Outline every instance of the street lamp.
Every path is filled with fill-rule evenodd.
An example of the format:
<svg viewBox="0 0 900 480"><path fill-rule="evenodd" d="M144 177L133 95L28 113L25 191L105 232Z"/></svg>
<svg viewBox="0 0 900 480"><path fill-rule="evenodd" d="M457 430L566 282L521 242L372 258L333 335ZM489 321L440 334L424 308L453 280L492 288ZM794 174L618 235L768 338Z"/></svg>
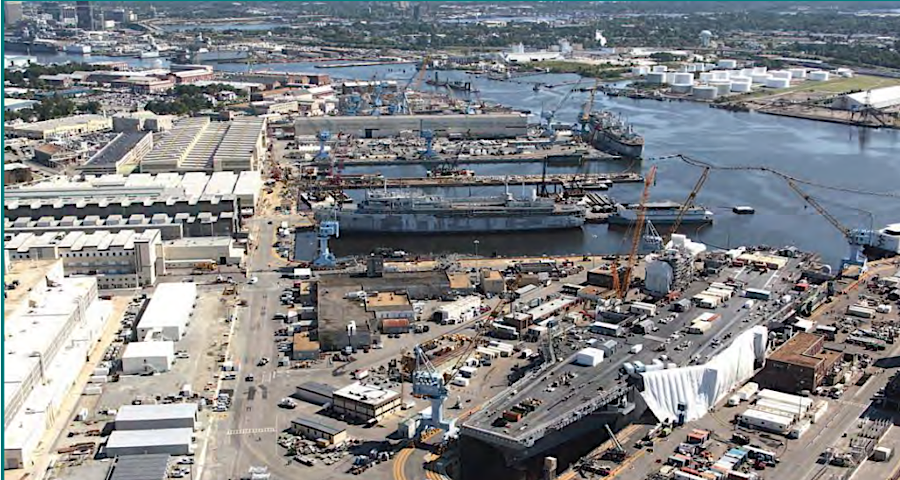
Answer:
<svg viewBox="0 0 900 480"><path fill-rule="evenodd" d="M477 239L476 238L473 242L474 246L475 260L475 267L477 271L478 265L478 247L480 243L481 242Z"/></svg>
<svg viewBox="0 0 900 480"><path fill-rule="evenodd" d="M595 267L595 262L596 258L595 255L589 253L591 258L591 269L592 271ZM596 241L596 239L599 237L595 234L591 234L592 238Z"/></svg>

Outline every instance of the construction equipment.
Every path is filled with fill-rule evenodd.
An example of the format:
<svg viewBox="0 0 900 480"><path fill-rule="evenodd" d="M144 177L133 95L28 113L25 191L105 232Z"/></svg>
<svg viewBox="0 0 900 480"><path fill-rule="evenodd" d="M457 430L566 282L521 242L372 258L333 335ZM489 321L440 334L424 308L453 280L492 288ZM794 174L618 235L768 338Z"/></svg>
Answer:
<svg viewBox="0 0 900 480"><path fill-rule="evenodd" d="M603 453L602 458L606 460L617 462L623 461L627 456L627 452L617 438L608 424L603 424L614 445Z"/></svg>
<svg viewBox="0 0 900 480"><path fill-rule="evenodd" d="M676 233L681 224L687 210L692 207L695 199L697 195L705 183L709 176L710 171L710 167L704 167L702 173L684 203L682 204L666 238L667 241L671 239L672 235Z"/></svg>
<svg viewBox="0 0 900 480"><path fill-rule="evenodd" d="M616 290L616 297L620 299L624 298L630 286L630 282L637 262L641 242L645 235L646 206L650 193L650 187L654 184L657 167L654 165L645 177L643 190L638 208L636 221L633 226L632 239L632 243L628 258L627 265L622 278L615 280L619 275L617 266L617 262L613 262L613 270L611 273L614 277L614 284L618 287Z"/></svg>
<svg viewBox="0 0 900 480"><path fill-rule="evenodd" d="M586 133L589 129L589 119L590 115L593 111L595 100L596 91L601 87L601 80L598 78L595 83L594 87L589 91L589 100L584 104L581 117L580 118L580 129L582 133Z"/></svg>
<svg viewBox="0 0 900 480"><path fill-rule="evenodd" d="M805 201L811 206L833 226L838 229L847 241L849 246L848 256L842 259L839 272L844 272L847 267L852 266L859 267L859 274L863 273L867 267L867 259L863 249L868 245L873 244L873 240L877 233L870 229L851 229L845 226L816 200L801 189L793 179L787 178L786 180L789 186Z"/></svg>
<svg viewBox="0 0 900 480"><path fill-rule="evenodd" d="M313 262L314 266L331 267L336 266L336 257L330 250L328 244L329 237L339 237L339 222L335 221L324 221L319 226L317 230L317 235L319 246L318 255Z"/></svg>
<svg viewBox="0 0 900 480"><path fill-rule="evenodd" d="M426 150L422 153L422 157L427 160L438 160L439 158L438 154L433 150L434 135L434 131L427 129L421 129L420 132L420 137L426 140Z"/></svg>
<svg viewBox="0 0 900 480"><path fill-rule="evenodd" d="M557 104L554 108L548 111L541 111L541 117L546 123L544 130L548 137L553 137L556 133L553 126L553 122L559 109L569 98L576 89L573 85Z"/></svg>

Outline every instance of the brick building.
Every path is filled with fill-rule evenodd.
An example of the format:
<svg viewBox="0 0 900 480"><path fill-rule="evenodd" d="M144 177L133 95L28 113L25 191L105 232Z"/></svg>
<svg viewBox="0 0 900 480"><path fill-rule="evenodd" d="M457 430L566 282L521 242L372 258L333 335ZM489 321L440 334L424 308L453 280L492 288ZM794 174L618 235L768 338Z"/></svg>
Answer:
<svg viewBox="0 0 900 480"><path fill-rule="evenodd" d="M766 364L756 378L761 387L791 393L799 393L804 390L811 391L822 384L828 372L842 356L840 352L824 349L824 336L801 332L796 335L781 346L766 360Z"/></svg>

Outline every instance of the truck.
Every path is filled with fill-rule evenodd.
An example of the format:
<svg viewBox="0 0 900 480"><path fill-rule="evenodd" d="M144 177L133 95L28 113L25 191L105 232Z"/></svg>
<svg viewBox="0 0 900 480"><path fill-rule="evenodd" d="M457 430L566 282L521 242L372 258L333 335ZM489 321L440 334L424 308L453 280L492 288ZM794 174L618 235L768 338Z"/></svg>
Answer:
<svg viewBox="0 0 900 480"><path fill-rule="evenodd" d="M629 351L633 354L637 354L641 352L643 348L643 344L634 344L636 345L632 345Z"/></svg>
<svg viewBox="0 0 900 480"><path fill-rule="evenodd" d="M767 301L771 299L771 292L768 290L752 288L748 288L744 290L744 297L751 299L755 299Z"/></svg>

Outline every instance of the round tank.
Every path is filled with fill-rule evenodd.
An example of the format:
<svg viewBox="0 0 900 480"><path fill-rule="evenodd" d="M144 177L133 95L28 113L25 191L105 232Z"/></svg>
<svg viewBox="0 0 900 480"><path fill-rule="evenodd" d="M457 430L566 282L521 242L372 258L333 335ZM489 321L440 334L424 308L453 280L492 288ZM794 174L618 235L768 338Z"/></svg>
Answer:
<svg viewBox="0 0 900 480"><path fill-rule="evenodd" d="M764 83L766 87L779 89L788 88L790 85L790 80L785 78L769 78Z"/></svg>
<svg viewBox="0 0 900 480"><path fill-rule="evenodd" d="M854 76L854 72L848 68L840 68L836 70L836 73L842 77L847 78L851 78Z"/></svg>
<svg viewBox="0 0 900 480"><path fill-rule="evenodd" d="M657 65L652 67L652 72L666 72L668 71L668 67L664 65Z"/></svg>
<svg viewBox="0 0 900 480"><path fill-rule="evenodd" d="M737 61L732 59L720 59L717 64L719 68L729 69L733 69L737 67Z"/></svg>
<svg viewBox="0 0 900 480"><path fill-rule="evenodd" d="M713 78L713 73L711 72L701 72L699 75L699 81L705 83L711 81Z"/></svg>
<svg viewBox="0 0 900 480"><path fill-rule="evenodd" d="M672 93L685 94L690 94L693 88L692 84L688 83L689 84L675 84L670 87Z"/></svg>
<svg viewBox="0 0 900 480"><path fill-rule="evenodd" d="M646 77L646 81L651 84L662 84L666 83L666 73L662 72L654 72L656 71L647 73Z"/></svg>
<svg viewBox="0 0 900 480"><path fill-rule="evenodd" d="M805 79L807 75L806 74L806 70L802 68L794 68L789 70L791 74L792 78L801 79Z"/></svg>
<svg viewBox="0 0 900 480"><path fill-rule="evenodd" d="M767 71L767 67L761 66L763 67L753 67L753 69L752 70L754 74L765 74Z"/></svg>
<svg viewBox="0 0 900 480"><path fill-rule="evenodd" d="M728 76L727 72L723 71L716 71L712 72L713 76L713 80L727 80Z"/></svg>
<svg viewBox="0 0 900 480"><path fill-rule="evenodd" d="M632 67L632 74L638 76L645 76L649 72L649 68L645 66L634 66L636 67Z"/></svg>
<svg viewBox="0 0 900 480"><path fill-rule="evenodd" d="M814 81L828 81L830 76L829 72L818 70L820 71L810 71L808 75L809 80Z"/></svg>
<svg viewBox="0 0 900 480"><path fill-rule="evenodd" d="M706 85L704 86L700 86L694 87L692 93L693 97L703 100L712 100L716 98L718 90L715 86Z"/></svg>
<svg viewBox="0 0 900 480"><path fill-rule="evenodd" d="M774 78L785 79L791 80L792 76L792 75L790 71L782 70L778 70L780 71L774 71L770 72Z"/></svg>
<svg viewBox="0 0 900 480"><path fill-rule="evenodd" d="M669 83L670 84L675 82L675 76L678 74L675 72L667 72L666 74L666 78L665 83Z"/></svg>
<svg viewBox="0 0 900 480"><path fill-rule="evenodd" d="M703 69L706 70L712 70L716 68L716 65L711 63L704 63L703 65Z"/></svg>
<svg viewBox="0 0 900 480"><path fill-rule="evenodd" d="M752 82L752 78L748 76L736 75L737 76L733 76L729 79L734 83L748 83Z"/></svg>
<svg viewBox="0 0 900 480"><path fill-rule="evenodd" d="M754 73L751 78L752 78L752 83L765 84L765 83L768 79L772 78L770 74L765 73L761 74Z"/></svg>
<svg viewBox="0 0 900 480"><path fill-rule="evenodd" d="M710 82L710 86L716 87L717 92L717 96L725 95L731 92L731 82L727 80L723 80L721 81L716 81Z"/></svg>
<svg viewBox="0 0 900 480"><path fill-rule="evenodd" d="M675 73L672 83L677 85L681 85L690 84L693 82L693 73Z"/></svg>
<svg viewBox="0 0 900 480"><path fill-rule="evenodd" d="M751 91L751 84L748 82L731 82L731 91L738 93L745 93Z"/></svg>
<svg viewBox="0 0 900 480"><path fill-rule="evenodd" d="M751 77L753 73L753 70L749 68L745 68L740 70L740 75L743 76L747 77Z"/></svg>

